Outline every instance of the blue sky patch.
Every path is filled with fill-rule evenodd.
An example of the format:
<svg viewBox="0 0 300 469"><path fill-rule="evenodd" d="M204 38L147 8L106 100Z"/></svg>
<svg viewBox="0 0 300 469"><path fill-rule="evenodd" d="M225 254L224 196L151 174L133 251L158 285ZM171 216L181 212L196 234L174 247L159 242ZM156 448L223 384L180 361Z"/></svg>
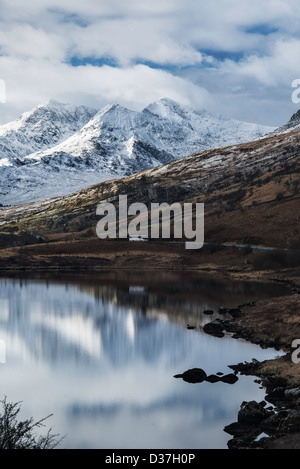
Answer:
<svg viewBox="0 0 300 469"><path fill-rule="evenodd" d="M210 56L216 59L217 60L222 61L228 59L238 62L239 61L245 57L245 53L242 51L231 51L219 50L203 49L205 50L200 50L201 53L205 55Z"/></svg>
<svg viewBox="0 0 300 469"><path fill-rule="evenodd" d="M94 58L96 57L87 57L79 58L81 57L72 56L72 57L68 59L67 63L68 63L75 67L82 66L92 65L93 66L101 67L106 65L112 67L118 67L118 65L117 61L112 58L108 57Z"/></svg>
<svg viewBox="0 0 300 469"><path fill-rule="evenodd" d="M265 36L267 36L271 34L273 34L279 31L279 29L273 26L266 24L257 24L259 25L254 25L250 27L244 28L242 30L247 33L250 34L257 34Z"/></svg>

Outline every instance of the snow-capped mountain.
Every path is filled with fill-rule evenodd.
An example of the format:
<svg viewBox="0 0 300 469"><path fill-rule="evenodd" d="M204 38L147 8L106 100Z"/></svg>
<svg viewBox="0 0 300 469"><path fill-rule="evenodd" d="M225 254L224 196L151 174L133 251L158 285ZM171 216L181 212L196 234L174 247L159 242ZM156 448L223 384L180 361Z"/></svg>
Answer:
<svg viewBox="0 0 300 469"><path fill-rule="evenodd" d="M48 103L41 104L28 112L24 113L14 121L4 125L0 126L0 158L4 158L23 157L37 151L43 150L53 146L72 135L85 125L98 111L84 106L74 106L60 103L52 99Z"/></svg>
<svg viewBox="0 0 300 469"><path fill-rule="evenodd" d="M169 99L162 99L150 105L140 112L127 109L117 104L106 106L98 112L82 106L70 106L51 101L46 105L42 105L23 115L16 121L0 127L0 203L14 205L68 194L83 187L109 179L120 178L153 167L159 166L177 159L203 150L251 141L271 132L274 128L234 120L212 115L205 111L198 112L184 107Z"/></svg>

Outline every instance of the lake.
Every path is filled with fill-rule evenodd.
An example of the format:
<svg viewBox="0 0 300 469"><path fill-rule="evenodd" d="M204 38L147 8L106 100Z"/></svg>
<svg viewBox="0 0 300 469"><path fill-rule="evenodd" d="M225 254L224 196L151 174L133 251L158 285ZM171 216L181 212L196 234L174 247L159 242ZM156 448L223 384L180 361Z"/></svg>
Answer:
<svg viewBox="0 0 300 469"><path fill-rule="evenodd" d="M0 396L7 396L7 401L22 401L22 417L39 419L49 414L54 414L46 423L53 428L53 432L65 436L61 448L150 449L194 449L227 448L227 442L231 437L223 431L223 427L235 421L242 401L263 400L265 393L252 377L243 376L233 385L220 382L191 384L173 376L195 367L204 369L207 374L220 372L226 374L232 372L227 366L243 361L271 359L279 355L277 351L260 347L228 336L217 338L205 334L200 327L217 317L219 306L233 307L250 301L288 294L287 289L280 285L224 280L195 274L106 272L100 275L43 274L0 278L0 339L2 346L0 369ZM202 313L207 308L216 311L212 317ZM187 323L196 327L193 331L186 328Z"/></svg>

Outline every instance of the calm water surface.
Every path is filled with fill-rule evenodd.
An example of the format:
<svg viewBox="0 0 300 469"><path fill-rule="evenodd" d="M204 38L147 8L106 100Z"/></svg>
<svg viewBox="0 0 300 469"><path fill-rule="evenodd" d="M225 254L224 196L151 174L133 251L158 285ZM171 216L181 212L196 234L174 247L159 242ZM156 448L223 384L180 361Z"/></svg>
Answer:
<svg viewBox="0 0 300 469"><path fill-rule="evenodd" d="M239 376L238 382L233 385L222 383L207 383L189 384L173 376L194 367L203 368L207 374L221 372L225 374L231 372L228 365L255 358L259 360L276 357L279 353L271 349L267 350L227 336L221 339L212 337L202 332L200 327L218 316L217 311L220 306L233 307L246 302L287 293L284 287L274 285L223 281L195 275L152 274L107 274L100 276L42 276L34 278L0 278L0 340L5 343L5 363L0 364L0 396L6 395L9 401L22 401L22 416L27 418L33 416L36 420L53 413L48 423L56 434L66 435L62 448L150 448L154 449L173 448L191 449L202 448L226 448L230 436L223 431L224 426L235 421L242 400L262 400L265 394L252 377ZM203 314L204 309L212 309L217 313L209 317ZM186 330L186 323L196 325L196 330Z"/></svg>

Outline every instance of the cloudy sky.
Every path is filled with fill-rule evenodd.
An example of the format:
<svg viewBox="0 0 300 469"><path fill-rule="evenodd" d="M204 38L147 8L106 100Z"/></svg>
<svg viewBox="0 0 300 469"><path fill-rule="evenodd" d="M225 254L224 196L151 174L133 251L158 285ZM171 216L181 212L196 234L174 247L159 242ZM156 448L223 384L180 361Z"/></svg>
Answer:
<svg viewBox="0 0 300 469"><path fill-rule="evenodd" d="M118 102L132 109L140 109L162 97L168 97L183 104L247 121L273 125L285 123L300 106L292 102L292 82L300 77L300 4L298 0L135 0L0 0L0 79L6 82L6 103L0 104L0 123L13 119L24 111L49 99L78 104L85 104L98 108L109 103Z"/></svg>

